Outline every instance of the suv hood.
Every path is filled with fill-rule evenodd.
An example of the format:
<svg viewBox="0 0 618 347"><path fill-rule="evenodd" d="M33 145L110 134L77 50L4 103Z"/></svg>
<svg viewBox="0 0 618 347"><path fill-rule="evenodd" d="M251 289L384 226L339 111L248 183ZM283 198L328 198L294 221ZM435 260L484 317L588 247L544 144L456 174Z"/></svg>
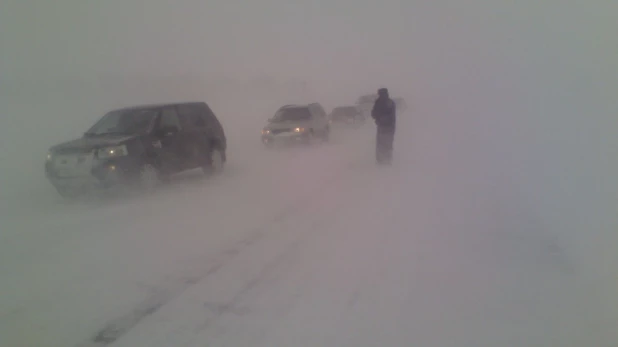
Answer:
<svg viewBox="0 0 618 347"><path fill-rule="evenodd" d="M59 144L50 148L50 150L54 152L61 151L76 151L85 152L100 148L119 145L140 135L101 135L99 136L85 136L81 138Z"/></svg>
<svg viewBox="0 0 618 347"><path fill-rule="evenodd" d="M286 121L282 122L274 122L268 123L265 127L265 129L273 130L277 130L293 128L300 127L306 127L310 125L310 121Z"/></svg>

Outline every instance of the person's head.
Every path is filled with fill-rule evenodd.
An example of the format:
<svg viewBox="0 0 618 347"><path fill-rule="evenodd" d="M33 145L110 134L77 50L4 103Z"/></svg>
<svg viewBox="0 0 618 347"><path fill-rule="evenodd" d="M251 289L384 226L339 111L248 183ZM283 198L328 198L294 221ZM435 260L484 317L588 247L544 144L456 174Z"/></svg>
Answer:
<svg viewBox="0 0 618 347"><path fill-rule="evenodd" d="M389 96L388 89L386 88L382 88L378 89L378 96L382 98L388 98Z"/></svg>

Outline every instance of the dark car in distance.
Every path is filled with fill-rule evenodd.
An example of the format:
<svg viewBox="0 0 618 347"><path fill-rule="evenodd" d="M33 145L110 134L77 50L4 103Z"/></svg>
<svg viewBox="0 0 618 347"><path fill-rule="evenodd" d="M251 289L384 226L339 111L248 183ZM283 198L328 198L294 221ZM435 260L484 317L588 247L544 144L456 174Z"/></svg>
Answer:
<svg viewBox="0 0 618 347"><path fill-rule="evenodd" d="M377 93L371 93L373 94L368 94L362 95L358 98L355 104L355 105L357 109L361 114L367 118L369 118L370 117L373 106L378 97Z"/></svg>
<svg viewBox="0 0 618 347"><path fill-rule="evenodd" d="M363 124L366 119L364 115L358 110L356 106L341 106L339 107L335 107L329 115L329 122L334 125L340 124L341 125L349 125L358 126Z"/></svg>
<svg viewBox="0 0 618 347"><path fill-rule="evenodd" d="M93 188L108 188L120 185L132 185L145 189L151 189L160 183L169 181L171 175L192 169L201 168L208 174L217 173L221 171L226 160L227 143L223 127L206 102L185 102L154 105L144 105L119 109L108 112L93 125L81 138L53 146L49 149L45 166L45 175L61 195L71 197Z"/></svg>
<svg viewBox="0 0 618 347"><path fill-rule="evenodd" d="M402 97L393 97L392 99L396 106L397 111L400 112L405 112L407 109L408 108L404 98Z"/></svg>

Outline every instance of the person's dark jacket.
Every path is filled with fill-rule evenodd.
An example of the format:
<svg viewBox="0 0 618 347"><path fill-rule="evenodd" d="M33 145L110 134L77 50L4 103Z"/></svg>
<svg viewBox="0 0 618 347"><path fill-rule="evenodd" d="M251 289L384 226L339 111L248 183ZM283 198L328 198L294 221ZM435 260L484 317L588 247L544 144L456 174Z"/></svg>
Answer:
<svg viewBox="0 0 618 347"><path fill-rule="evenodd" d="M396 106L394 102L387 96L380 96L375 102L372 111L372 118L374 119L377 126L382 129L395 129L396 123Z"/></svg>

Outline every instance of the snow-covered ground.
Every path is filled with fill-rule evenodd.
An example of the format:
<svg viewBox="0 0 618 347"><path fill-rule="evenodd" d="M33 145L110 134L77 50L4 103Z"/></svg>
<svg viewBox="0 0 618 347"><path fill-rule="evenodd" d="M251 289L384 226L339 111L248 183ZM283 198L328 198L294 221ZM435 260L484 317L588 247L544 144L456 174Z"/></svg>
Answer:
<svg viewBox="0 0 618 347"><path fill-rule="evenodd" d="M588 247L579 247L580 235L556 232L516 179L488 143L507 148L494 138L482 138L461 124L445 125L445 119L431 114L429 105L400 116L396 145L396 159L393 167L376 167L373 156L374 126L336 135L330 145L268 152L258 143L260 120L245 124L230 122L230 161L223 176L205 180L199 172L184 174L153 196L64 204L41 178L27 194L16 200L30 209L7 200L1 216L0 253L0 346L125 346L129 347L215 346L618 346L616 281L590 269L599 266L598 257L588 256ZM591 232L587 245L609 241L597 230Z"/></svg>

